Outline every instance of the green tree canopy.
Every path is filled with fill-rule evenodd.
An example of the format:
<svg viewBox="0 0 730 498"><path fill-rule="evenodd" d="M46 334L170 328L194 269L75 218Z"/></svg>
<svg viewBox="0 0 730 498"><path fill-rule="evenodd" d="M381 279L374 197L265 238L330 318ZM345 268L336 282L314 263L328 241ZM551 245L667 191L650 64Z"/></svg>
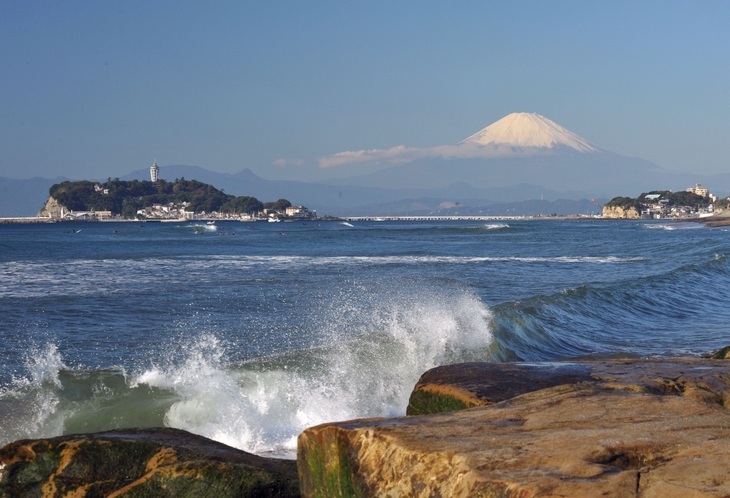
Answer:
<svg viewBox="0 0 730 498"><path fill-rule="evenodd" d="M52 186L49 192L60 204L73 211L107 211L129 217L134 216L138 210L158 204L166 205L172 203L177 205L187 202L186 209L195 213L219 211L237 214L262 211L264 204L254 197L243 196L239 197L227 194L210 185L194 180L179 179L174 182L160 180L156 182L135 180L129 181L122 181L116 178L100 184L101 191L95 187L97 183L86 181L71 182L67 181ZM291 205L288 201L282 199L273 204L284 202ZM103 193L103 189L108 189L108 194Z"/></svg>
<svg viewBox="0 0 730 498"><path fill-rule="evenodd" d="M279 211L283 211L284 210L292 205L288 200L284 199L280 199L275 202L266 202L262 205L266 209L271 209Z"/></svg>

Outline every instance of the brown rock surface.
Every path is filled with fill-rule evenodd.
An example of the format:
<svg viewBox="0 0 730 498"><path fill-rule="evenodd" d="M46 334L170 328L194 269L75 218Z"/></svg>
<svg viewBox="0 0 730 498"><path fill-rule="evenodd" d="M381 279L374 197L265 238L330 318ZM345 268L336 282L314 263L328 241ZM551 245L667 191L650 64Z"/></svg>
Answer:
<svg viewBox="0 0 730 498"><path fill-rule="evenodd" d="M602 217L610 219L639 219L640 215L636 208L632 206L627 209L622 207L614 206L615 207L608 206L604 206L602 212Z"/></svg>
<svg viewBox="0 0 730 498"><path fill-rule="evenodd" d="M155 429L123 430L92 434L72 435L48 439L15 441L0 449L0 498L20 497L67 498L132 496L145 497L299 497L295 461L262 458L178 429Z"/></svg>
<svg viewBox="0 0 730 498"><path fill-rule="evenodd" d="M303 496L478 496L489 497L572 496L630 496L657 497L730 496L730 383L730 363L712 360L679 359L656 361L626 361L526 364L466 364L440 367L424 374L418 386L432 386L487 405L450 413L389 419L373 419L327 424L309 429L299 437L298 464Z"/></svg>
<svg viewBox="0 0 730 498"><path fill-rule="evenodd" d="M53 197L49 197L44 206L37 215L37 217L51 218L60 219L65 208L59 204L57 200ZM68 212L68 210L65 211Z"/></svg>

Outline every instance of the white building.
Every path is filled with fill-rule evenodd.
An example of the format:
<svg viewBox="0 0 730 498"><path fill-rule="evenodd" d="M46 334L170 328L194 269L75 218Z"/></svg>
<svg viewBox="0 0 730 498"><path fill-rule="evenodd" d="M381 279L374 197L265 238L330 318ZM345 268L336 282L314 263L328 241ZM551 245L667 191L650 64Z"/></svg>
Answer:
<svg viewBox="0 0 730 498"><path fill-rule="evenodd" d="M150 168L151 181L155 183L158 179L159 169L157 165L155 160Z"/></svg>
<svg viewBox="0 0 730 498"><path fill-rule="evenodd" d="M308 209L303 206L291 206L286 208L285 212L287 216L293 217L304 218L309 217L310 214Z"/></svg>

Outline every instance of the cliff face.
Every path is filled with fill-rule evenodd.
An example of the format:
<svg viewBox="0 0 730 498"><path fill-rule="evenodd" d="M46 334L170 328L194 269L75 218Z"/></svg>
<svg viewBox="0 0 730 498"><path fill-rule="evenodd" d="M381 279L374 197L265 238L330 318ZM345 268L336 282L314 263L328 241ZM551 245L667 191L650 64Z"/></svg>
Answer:
<svg viewBox="0 0 730 498"><path fill-rule="evenodd" d="M62 212L68 212L68 209L58 203L58 201L52 196L48 198L48 199L44 207L38 212L37 217L48 217L58 219L62 218Z"/></svg>
<svg viewBox="0 0 730 498"><path fill-rule="evenodd" d="M639 219L640 215L636 208L632 206L627 209L620 207L610 207L607 205L603 207L603 217L611 219Z"/></svg>

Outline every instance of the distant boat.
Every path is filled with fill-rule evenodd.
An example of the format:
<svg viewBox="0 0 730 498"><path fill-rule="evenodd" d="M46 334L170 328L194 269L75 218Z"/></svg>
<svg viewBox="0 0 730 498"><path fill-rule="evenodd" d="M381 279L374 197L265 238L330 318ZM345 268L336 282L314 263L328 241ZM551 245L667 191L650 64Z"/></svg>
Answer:
<svg viewBox="0 0 730 498"><path fill-rule="evenodd" d="M276 217L270 217L269 219L268 217L268 222L272 223L273 222L279 222L282 221L278 218Z"/></svg>
<svg viewBox="0 0 730 498"><path fill-rule="evenodd" d="M207 225L215 225L215 221L209 221L208 220Z"/></svg>

